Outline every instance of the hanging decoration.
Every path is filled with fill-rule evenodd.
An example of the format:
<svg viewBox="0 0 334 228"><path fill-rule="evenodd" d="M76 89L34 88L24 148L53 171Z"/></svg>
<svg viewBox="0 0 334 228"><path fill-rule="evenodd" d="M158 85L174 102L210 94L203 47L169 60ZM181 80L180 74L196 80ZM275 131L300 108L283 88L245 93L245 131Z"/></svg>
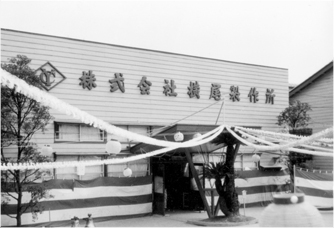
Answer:
<svg viewBox="0 0 334 228"><path fill-rule="evenodd" d="M213 130L204 134L200 138L192 139L180 144L180 146L176 146L172 147L164 148L144 154L137 155L129 157L119 158L115 158L102 160L82 161L69 161L55 162L35 163L37 164L31 163L13 163L1 164L1 170L14 170L37 169L47 169L56 168L73 167L82 166L80 165L88 166L105 165L126 163L128 162L138 160L157 155L165 153L169 151L174 150L180 147L184 148L196 146L209 142L218 136L223 130L225 126L221 126ZM199 139L204 138L201 140Z"/></svg>
<svg viewBox="0 0 334 228"><path fill-rule="evenodd" d="M131 177L132 173L132 170L128 167L124 169L123 174L125 177Z"/></svg>
<svg viewBox="0 0 334 228"><path fill-rule="evenodd" d="M90 125L105 131L111 134L114 134L128 139L134 141L143 142L148 144L160 146L165 147L170 147L179 146L180 142L173 142L155 139L150 137L131 132L117 127L106 122L93 116L88 113L77 108L43 91L36 87L29 85L25 81L14 76L5 70L1 69L1 82L3 85L15 90L17 92L22 94L43 104L44 105L52 108L81 121L82 122ZM217 131L220 129L216 128L215 130Z"/></svg>
<svg viewBox="0 0 334 228"><path fill-rule="evenodd" d="M329 128L325 130L311 136L302 138L302 139L294 141L294 142L281 145L264 146L260 145L256 145L249 142L238 135L227 126L226 125L226 129L236 138L241 142L258 150L265 151L272 151L287 150L299 153L309 154L313 155L324 156L328 156L333 157L333 153L322 152L316 151L311 151L302 149L294 148L293 147L308 143L309 143L326 135L333 132L333 128ZM272 144L271 142L269 143L267 141L260 139L256 139L266 144ZM236 130L238 130L238 127L236 127Z"/></svg>
<svg viewBox="0 0 334 228"><path fill-rule="evenodd" d="M261 158L258 154L254 154L252 157L252 161L257 163L258 162L259 162Z"/></svg>
<svg viewBox="0 0 334 228"><path fill-rule="evenodd" d="M265 144L272 145L278 145L265 140L261 140L261 138L263 139L267 139L278 142L281 144L286 144L289 142L296 142L297 139L301 139L310 138L308 137L298 137L294 139L288 137L290 136L295 137L294 135L287 134L284 136L281 134L277 134L281 136L277 137L274 135L277 133L270 132L270 134L266 133L265 137L260 134L260 136L251 129L247 129L245 130L249 132L247 134L243 128L241 132L238 128L238 130L236 130L244 136L249 137ZM324 138L320 138L320 139L311 140L310 142L305 142L309 144L310 145L298 143L301 147L312 149L318 151L326 151L330 153L333 153L333 140ZM327 129L320 134L325 135L326 135L329 129ZM255 135L259 137L256 137L249 134L251 134Z"/></svg>
<svg viewBox="0 0 334 228"><path fill-rule="evenodd" d="M246 137L253 139L261 143L263 143L269 145L274 145L272 146L278 145L263 139L268 139L273 141L277 141L281 144L286 144L289 142L294 142L297 140L289 138L289 133L284 136L282 134L278 134L281 136L279 138L275 137L275 133L271 132L269 132L270 134L266 133L265 137L261 135L257 137L252 135L257 135L255 132L263 132L258 130L254 131L253 130L255 129L247 129L246 131L250 132L248 133L244 132L244 128L243 131L237 130L238 132L242 134L243 138ZM309 143L312 145L301 144L297 146L323 152L333 153L333 144L330 144L331 139L320 138L322 139L316 139L316 141L313 141ZM298 139L301 139L306 137L298 137ZM289 151L285 151L286 154ZM290 135L293 136L295 135ZM285 138L284 140L282 139Z"/></svg>
<svg viewBox="0 0 334 228"><path fill-rule="evenodd" d="M106 143L106 150L105 148L106 153L115 155L119 153L120 153L121 149L121 143L119 141L112 139Z"/></svg>
<svg viewBox="0 0 334 228"><path fill-rule="evenodd" d="M248 128L236 126L236 129L242 130L244 132L253 133L258 136L271 136L277 139L292 140L290 141L294 140L293 141L297 139L308 138L305 136L300 136L284 133L279 133L261 130ZM317 142L333 144L333 138L319 138L311 141L317 141ZM324 130L322 136L324 136L327 134L331 133L332 132L327 132L327 133ZM328 130L327 128L326 130Z"/></svg>
<svg viewBox="0 0 334 228"><path fill-rule="evenodd" d="M310 145L303 144L299 145L301 147L311 149L313 150L326 152L331 153L333 152L333 148L331 149L322 147L317 143L312 142L312 144ZM271 137L266 137L271 140L275 140L279 142L280 143L287 143L287 141L281 140L276 139ZM329 145L328 147L330 147Z"/></svg>
<svg viewBox="0 0 334 228"><path fill-rule="evenodd" d="M175 142L165 141L156 139L141 135L118 128L83 111L62 101L55 97L35 87L29 85L24 81L1 69L1 82L3 86L7 86L17 92L22 94L43 104L81 121L82 122L88 124L112 134L135 141L143 142L148 144L166 147L155 151L130 157L91 161L46 162L44 163L9 163L0 165L2 170L14 170L37 169L41 168L46 169L67 167L90 166L109 164L115 164L124 163L149 157L167 152L179 148L184 148L196 146L209 142L218 136L225 128L236 138L243 143L261 151L286 150L301 153L323 156L333 157L333 153L326 152L312 151L303 149L293 148L294 147L311 143L315 141L319 143L326 143L333 144L333 139L323 139L324 136L333 132L333 127L308 137L302 137L276 133L252 130L235 126L236 131L238 131L243 135L254 131L263 136L269 135L275 138L280 138L285 141L282 145L277 145L260 138L255 140L270 146L258 145L251 143L239 136L227 126L220 126L213 130L205 134L192 139L185 142L181 142L184 138L183 134L177 136Z"/></svg>
<svg viewBox="0 0 334 228"><path fill-rule="evenodd" d="M197 138L203 135L201 133L197 133L193 135L193 138Z"/></svg>
<svg viewBox="0 0 334 228"><path fill-rule="evenodd" d="M184 136L181 132L177 132L174 136L174 140L177 142L183 141L184 140Z"/></svg>

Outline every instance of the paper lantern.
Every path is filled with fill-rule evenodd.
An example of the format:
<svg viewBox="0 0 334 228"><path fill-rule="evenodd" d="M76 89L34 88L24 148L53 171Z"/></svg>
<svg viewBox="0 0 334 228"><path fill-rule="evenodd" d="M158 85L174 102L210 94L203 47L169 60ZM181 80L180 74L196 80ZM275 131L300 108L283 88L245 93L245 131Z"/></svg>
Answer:
<svg viewBox="0 0 334 228"><path fill-rule="evenodd" d="M116 154L120 153L121 149L121 143L119 141L112 139L111 140L107 142L106 147L106 153L111 154Z"/></svg>
<svg viewBox="0 0 334 228"><path fill-rule="evenodd" d="M41 154L42 155L47 157L51 157L53 152L53 148L49 145L45 145L42 147Z"/></svg>
<svg viewBox="0 0 334 228"><path fill-rule="evenodd" d="M193 138L197 138L203 135L201 133L197 133L193 135Z"/></svg>
<svg viewBox="0 0 334 228"><path fill-rule="evenodd" d="M178 142L183 141L184 137L184 136L181 132L177 132L174 136L174 140Z"/></svg>
<svg viewBox="0 0 334 228"><path fill-rule="evenodd" d="M255 154L252 156L252 161L255 162L259 162L261 158L260 157L259 155Z"/></svg>
<svg viewBox="0 0 334 228"><path fill-rule="evenodd" d="M131 169L127 167L127 168L124 169L123 174L125 177L130 177L132 174L132 170Z"/></svg>

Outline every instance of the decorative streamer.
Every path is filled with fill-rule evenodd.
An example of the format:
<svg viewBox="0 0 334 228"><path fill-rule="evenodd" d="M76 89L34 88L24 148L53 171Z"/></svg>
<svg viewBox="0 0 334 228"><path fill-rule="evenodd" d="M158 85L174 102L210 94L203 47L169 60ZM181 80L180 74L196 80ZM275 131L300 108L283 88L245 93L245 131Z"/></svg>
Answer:
<svg viewBox="0 0 334 228"><path fill-rule="evenodd" d="M256 137L246 133L238 129L235 130L241 133L241 134L246 136L255 140L263 143L266 144L274 146L277 146L277 144L270 142L267 141L263 139L259 138ZM331 153L333 153L333 150L331 149L329 149L313 146L302 144L297 145L299 146L312 149L320 150L325 151ZM278 142L283 142L288 143L285 140L277 139L273 137L267 136L265 137L270 139L280 141ZM313 145L313 142L312 143Z"/></svg>
<svg viewBox="0 0 334 228"><path fill-rule="evenodd" d="M76 119L112 134L127 138L131 140L142 142L149 144L165 147L165 148L144 154L123 158L118 158L102 160L88 161L72 161L41 163L27 163L11 164L13 163L2 164L1 169L4 170L14 170L35 169L40 168L45 169L80 166L90 166L108 164L124 163L164 153L179 148L193 147L210 141L215 138L226 128L222 125L209 132L198 137L185 142L172 142L159 140L127 131L110 124L91 115L41 90L36 87L29 85L24 81L1 69L1 83L28 97L54 109L71 116ZM333 156L333 154L322 152L314 152L290 147L301 145L315 141L327 143L332 143L333 139L319 139L320 137L333 132L333 128L330 128L309 137L302 137L255 130L238 127L235 129L246 131L264 135L267 134L282 137L289 139L293 138L299 140L282 145L277 145L258 138L256 140L272 146L260 146L250 143L239 136L228 127L226 127L227 130L235 137L247 145L259 150L282 150L286 149L300 153L313 154L323 156Z"/></svg>
<svg viewBox="0 0 334 228"><path fill-rule="evenodd" d="M293 148L291 147L294 146L298 146L310 141L314 140L333 131L333 128L329 129L327 129L314 135L300 140L293 143L285 144L285 145L265 146L261 146L253 144L245 140L241 137L240 137L227 126L226 125L226 129L236 138L243 143L256 149L262 151L268 151L287 150L299 153L309 154L313 155L324 156L333 157L333 153L323 152L315 152L301 149Z"/></svg>
<svg viewBox="0 0 334 228"><path fill-rule="evenodd" d="M272 132L256 129L247 128L243 127L236 126L236 128L240 129L247 132L254 133L257 135L265 136L270 135L276 138L280 138L279 139L283 138L291 140L291 138L298 139L304 138L307 136L300 136L289 134L280 133ZM319 139L314 140L316 141L326 143L333 143L333 139L331 138L321 138ZM324 135L326 135L325 133Z"/></svg>
<svg viewBox="0 0 334 228"><path fill-rule="evenodd" d="M83 161L56 162L44 163L35 163L37 164L29 163L25 163L13 164L9 163L6 165L2 164L1 169L4 170L13 170L36 169L44 169L59 168L68 167L87 166L91 166L107 164L115 164L124 163L145 158L164 153L175 149L180 148L180 146L176 147L170 147L161 149L151 152L147 153L124 158L116 158L103 160ZM205 139L200 141L196 140L197 138L189 140L185 143L181 144L181 147L197 146L209 142L215 138L224 130L224 126L220 126L216 132L211 131L203 135Z"/></svg>
<svg viewBox="0 0 334 228"><path fill-rule="evenodd" d="M172 142L161 140L159 140L142 135L137 134L117 127L95 117L91 115L86 112L79 109L43 91L36 87L29 85L25 81L20 79L1 69L1 83L13 89L15 87L16 91L47 106L57 110L83 122L92 125L97 128L107 131L108 133L117 135L126 138L130 140L142 142L149 144L154 145L165 147L179 147L181 143L179 142ZM199 137L198 140L202 139L204 137ZM220 130L217 127L216 130Z"/></svg>
<svg viewBox="0 0 334 228"><path fill-rule="evenodd" d="M312 142L312 145L300 144L299 146L304 148L313 149L311 150L321 151L329 153L333 153L333 149L329 149L317 146L314 146ZM286 143L286 141L278 139L273 139L275 138L268 137L269 139L276 140L280 142L282 142Z"/></svg>
<svg viewBox="0 0 334 228"><path fill-rule="evenodd" d="M272 147L271 150L284 149L288 148L289 147L298 146L298 145L310 143L328 134L333 133L333 127L331 127L308 137L302 137L301 139L294 141L291 143L286 144L281 146ZM236 129L240 129L240 127L236 127Z"/></svg>

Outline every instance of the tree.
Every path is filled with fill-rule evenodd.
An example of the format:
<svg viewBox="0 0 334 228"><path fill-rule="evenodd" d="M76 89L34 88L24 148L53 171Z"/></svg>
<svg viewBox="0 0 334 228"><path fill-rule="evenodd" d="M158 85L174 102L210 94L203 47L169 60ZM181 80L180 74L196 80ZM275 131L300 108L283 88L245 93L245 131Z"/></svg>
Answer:
<svg viewBox="0 0 334 228"><path fill-rule="evenodd" d="M290 102L289 107L282 111L277 118L278 120L277 125L282 126L283 125L289 127L289 133L298 135L307 136L312 134L312 129L306 128L311 118L307 112L312 111L311 106L307 103L303 103L298 100ZM297 153L293 152L289 152L288 159L288 166L292 183L294 183L294 171L293 167L296 166L305 167L305 162L312 159L312 155Z"/></svg>
<svg viewBox="0 0 334 228"><path fill-rule="evenodd" d="M289 107L288 107L279 114L277 124L280 126L284 125L288 126L290 130L294 131L300 128L305 128L308 124L308 123L311 119L307 112L312 110L309 104L307 103L303 103L298 100L297 100L290 102Z"/></svg>
<svg viewBox="0 0 334 228"><path fill-rule="evenodd" d="M234 163L240 146L240 142L228 132L222 132L217 138L213 140L213 143L220 144L224 144L227 146L226 155L226 162L210 163L205 165L205 171L206 177L215 179L215 186L220 198L218 203L222 212L228 217L234 217L240 215L239 211L239 207L238 195L235 188L235 180L236 176L234 168Z"/></svg>
<svg viewBox="0 0 334 228"><path fill-rule="evenodd" d="M46 126L53 118L49 112L49 107L42 106L41 104L15 91L15 90L2 85L1 88L1 162L7 164L10 162L15 163L32 162L33 163L50 161L50 158L41 155L37 150L35 144L30 142L31 138L36 132L40 131L44 132ZM1 190L2 200L1 208L4 213L12 218L16 218L17 226L21 226L21 215L30 210L35 219L38 212L42 213L43 209L39 203L40 199L47 196L48 192L44 185L33 183L44 175L48 171L37 169L35 170L15 170L1 171ZM28 65L31 60L25 56L21 55L17 55L17 57L9 59L9 63L2 63L1 68L21 79L33 86L40 88L40 82L39 78L35 76L34 72ZM23 192L31 192L31 199L27 202L22 202ZM9 200L16 202L16 217L13 217L13 209L8 203ZM6 146L11 148L11 154L5 153L4 149Z"/></svg>

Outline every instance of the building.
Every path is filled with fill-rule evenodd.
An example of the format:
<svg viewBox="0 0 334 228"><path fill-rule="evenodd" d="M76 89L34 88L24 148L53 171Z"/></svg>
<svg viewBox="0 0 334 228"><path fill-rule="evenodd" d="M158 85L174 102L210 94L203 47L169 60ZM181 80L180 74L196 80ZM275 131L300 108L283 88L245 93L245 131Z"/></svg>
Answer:
<svg viewBox="0 0 334 228"><path fill-rule="evenodd" d="M289 91L290 91L298 85L295 84L289 84Z"/></svg>
<svg viewBox="0 0 334 228"><path fill-rule="evenodd" d="M45 91L62 100L109 123L132 132L149 136L162 132L177 123L180 126L196 126L187 134L195 134L206 126L214 127L220 125L254 127L269 131L278 131L277 116L288 104L288 70L283 68L256 65L143 49L26 32L1 29L1 61L5 62L19 54L24 55L32 59L30 66L42 80ZM51 145L58 161L98 160L108 158L105 152L105 143L111 139L116 139L122 143L122 151L118 156L132 156L131 149L139 143L107 133L77 121L63 113L50 110L55 119L48 127L46 132L34 135L33 141L41 148L45 145ZM152 174L149 158L127 164L86 167L84 174L75 168L55 169L51 178L66 180L91 180L98 177L122 177L124 168L130 165L134 178ZM241 147L237 161L236 168L254 167L251 157L254 151L246 147ZM174 164L182 162L181 168L185 169L186 161L178 161L177 156L171 157L168 169ZM10 148L5 151L7 156L15 156L15 150Z"/></svg>
<svg viewBox="0 0 334 228"><path fill-rule="evenodd" d="M316 133L333 126L333 62L331 62L328 64L294 88L289 92L289 97L290 101L298 100L302 102L308 103L312 109L309 113L311 119L310 123L308 127L313 129L313 133ZM333 170L333 160L326 158L327 157L313 156L313 168L316 169L329 170Z"/></svg>

